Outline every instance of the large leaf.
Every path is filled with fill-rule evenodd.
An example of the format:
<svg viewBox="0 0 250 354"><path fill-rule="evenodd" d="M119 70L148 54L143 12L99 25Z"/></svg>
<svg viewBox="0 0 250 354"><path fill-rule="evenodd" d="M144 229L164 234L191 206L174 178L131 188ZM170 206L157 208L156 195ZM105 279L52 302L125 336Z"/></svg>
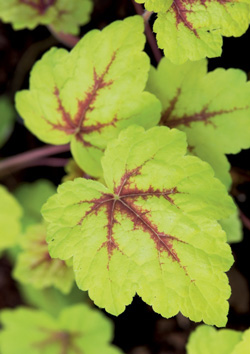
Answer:
<svg viewBox="0 0 250 354"><path fill-rule="evenodd" d="M175 65L165 58L160 63L157 70L152 68L149 76L148 89L160 99L163 108L162 113L161 124L165 125L171 128L178 128L186 133L190 152L211 164L217 177L229 188L231 183L231 179L229 173L230 166L225 155L238 153L242 149L250 148L250 83L246 81L246 76L244 72L236 69L225 70L221 68L217 69L212 72L207 73L207 64L206 60L201 61L194 63L188 62L180 66Z"/></svg>
<svg viewBox="0 0 250 354"><path fill-rule="evenodd" d="M15 310L6 310L2 312L1 317L3 328L0 333L1 349L1 354L42 354L40 353L52 354L121 354L119 349L109 344L112 338L112 326L109 320L100 312L93 310L85 305L76 305L64 309L56 319L50 316L46 312L24 308L19 308Z"/></svg>
<svg viewBox="0 0 250 354"><path fill-rule="evenodd" d="M160 118L160 102L151 94L143 91L145 86L149 69L149 57L142 51L145 42L143 20L139 15L121 21L117 21L106 27L102 32L95 30L88 33L69 54L66 50L52 48L35 66L31 75L30 90L19 92L16 98L18 110L24 119L27 127L43 141L54 144L63 144L71 142L71 150L78 165L89 174L97 176L101 173L100 159L107 144L110 140L116 137L121 129L135 123L142 125L147 128L156 125Z"/></svg>
<svg viewBox="0 0 250 354"><path fill-rule="evenodd" d="M13 0L0 0L0 17L3 22L12 23L14 29L17 30L25 28L34 29L38 24L48 25L52 25L56 31L61 32L75 34L79 34L79 26L87 23L90 19L90 14L93 7L92 0Z"/></svg>
<svg viewBox="0 0 250 354"><path fill-rule="evenodd" d="M22 207L24 212L22 219L23 229L25 230L29 225L36 224L40 223L42 220L42 216L40 211L42 206L47 200L50 196L54 194L56 190L55 186L48 180L41 180L43 179L35 181L34 183L26 183L20 184L18 188L15 191L15 196Z"/></svg>
<svg viewBox="0 0 250 354"><path fill-rule="evenodd" d="M185 156L186 150L185 134L175 129L171 130L165 127L155 127L145 132L143 128L132 126L121 133L118 139L109 144L102 162L106 187L98 182L80 178L64 183L59 187L57 195L51 197L41 211L48 223L48 241L51 256L66 259L74 257L73 265L78 286L84 290L89 290L89 295L99 307L103 307L109 312L116 315L120 314L131 301L136 292L159 313L168 318L175 315L180 311L195 321L203 320L207 323L222 326L226 323L228 308L227 298L231 295L228 280L224 272L228 270L233 261L229 247L226 243L226 236L215 219L224 218L233 212L234 206L221 182L213 177L213 171L209 165L195 157Z"/></svg>
<svg viewBox="0 0 250 354"><path fill-rule="evenodd" d="M48 246L46 242L46 228L44 224L37 224L39 225L30 226L20 240L20 243L22 250L18 256L13 275L19 281L32 285L37 288L44 288L54 286L65 293L69 293L73 285L74 279L73 269L64 261L57 259L52 259L49 254L48 250Z"/></svg>
<svg viewBox="0 0 250 354"><path fill-rule="evenodd" d="M0 96L0 147L4 144L9 137L13 129L15 115L13 107L9 101L6 97L2 96L1 98Z"/></svg>
<svg viewBox="0 0 250 354"><path fill-rule="evenodd" d="M17 242L17 238L21 230L21 224L20 220L22 215L22 210L19 204L13 196L9 193L5 187L0 185L0 250L8 248L12 246Z"/></svg>
<svg viewBox="0 0 250 354"><path fill-rule="evenodd" d="M244 333L237 331L226 329L219 330L219 331L212 327L201 325L192 333L189 339L187 346L187 354L213 354L217 353L222 354L249 354L250 342L250 329Z"/></svg>
<svg viewBox="0 0 250 354"><path fill-rule="evenodd" d="M165 55L172 61L177 64L184 63L187 59L194 60L198 60L207 57L221 56L222 36L233 36L237 37L242 35L247 29L249 25L250 8L250 4L249 0L195 0L191 1L183 0L176 0L172 1L168 0L135 0L140 3L145 2L146 9L158 12L158 17L154 25L154 30L157 34L157 38L159 47L164 49Z"/></svg>

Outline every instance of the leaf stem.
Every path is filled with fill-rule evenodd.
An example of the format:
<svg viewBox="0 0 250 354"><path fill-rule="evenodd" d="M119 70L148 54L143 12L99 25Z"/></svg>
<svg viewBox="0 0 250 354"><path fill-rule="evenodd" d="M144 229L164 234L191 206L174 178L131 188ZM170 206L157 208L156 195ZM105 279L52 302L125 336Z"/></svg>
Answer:
<svg viewBox="0 0 250 354"><path fill-rule="evenodd" d="M162 55L161 51L158 47L155 36L154 35L148 22L153 12L145 11L143 9L141 5L135 2L135 0L132 0L136 13L140 15L144 18L145 26L145 33L149 44L155 59L158 64L162 57Z"/></svg>
<svg viewBox="0 0 250 354"><path fill-rule="evenodd" d="M70 48L72 48L79 42L80 38L76 36L69 34L61 32L57 32L53 27L54 26L49 25L47 27L53 36L60 42L66 46Z"/></svg>
<svg viewBox="0 0 250 354"><path fill-rule="evenodd" d="M250 220L240 209L240 217L244 226L249 230L250 230Z"/></svg>
<svg viewBox="0 0 250 354"><path fill-rule="evenodd" d="M59 146L50 145L44 146L31 151L26 152L7 158L0 162L0 178L27 167L37 165L41 165L43 158L49 156L66 152L70 150L69 144L64 145L57 145ZM47 158L47 165L56 166L55 160L50 160L49 163ZM62 161L60 161L59 165L62 166ZM63 162L65 165L65 160Z"/></svg>

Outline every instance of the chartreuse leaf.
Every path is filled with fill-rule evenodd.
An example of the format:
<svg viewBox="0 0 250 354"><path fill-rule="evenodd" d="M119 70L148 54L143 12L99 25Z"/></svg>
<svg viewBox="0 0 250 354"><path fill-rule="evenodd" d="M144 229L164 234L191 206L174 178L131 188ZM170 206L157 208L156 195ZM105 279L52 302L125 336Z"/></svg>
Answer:
<svg viewBox="0 0 250 354"><path fill-rule="evenodd" d="M212 354L216 353L225 354L249 354L250 342L250 330L245 331L244 333L237 331L227 329L217 330L215 328L203 325L201 325L192 333L189 339L187 346L187 354Z"/></svg>
<svg viewBox="0 0 250 354"><path fill-rule="evenodd" d="M29 309L22 307L15 310L8 310L2 311L1 320L3 327L0 334L1 350L1 354L18 354L22 353L29 354L62 354L97 354L101 353L106 354L121 354L119 349L109 344L112 338L112 327L111 323L102 313L92 309L85 305L76 305L64 309L56 319L42 311Z"/></svg>
<svg viewBox="0 0 250 354"><path fill-rule="evenodd" d="M41 179L36 181L33 183L24 183L19 186L15 191L15 196L21 205L24 211L22 219L23 229L25 230L29 225L36 224L40 223L42 220L42 216L40 211L42 206L47 200L51 196L56 192L56 188L50 181Z"/></svg>
<svg viewBox="0 0 250 354"><path fill-rule="evenodd" d="M7 98L8 97L3 96L1 97L0 98L0 147L6 142L10 135L13 129L15 115L13 107Z"/></svg>
<svg viewBox="0 0 250 354"><path fill-rule="evenodd" d="M154 25L154 30L157 34L158 46L163 49L166 57L176 64L181 64L188 60L198 60L207 57L216 57L221 55L222 49L222 36L228 37L233 36L237 37L242 35L247 29L249 25L250 8L250 4L249 0L195 0L190 1L184 0L176 0L172 1L166 0L135 0L139 3L145 2L146 9L158 12L158 17Z"/></svg>
<svg viewBox="0 0 250 354"><path fill-rule="evenodd" d="M56 31L61 32L75 34L79 34L79 26L86 24L90 20L90 16L93 6L92 0L73 0L69 1L65 0L7 0L9 1L0 0L0 18L3 22L12 23L14 29L18 30L26 28L33 29L39 24L46 25L51 25Z"/></svg>
<svg viewBox="0 0 250 354"><path fill-rule="evenodd" d="M147 128L157 124L160 117L160 102L151 94L143 91L145 86L149 69L149 58L142 50L145 43L143 20L140 16L127 18L123 21L117 21L108 26L101 32L96 30L89 32L75 47L70 53L61 49L51 49L35 66L31 75L30 90L19 92L16 97L17 109L24 119L26 126L43 141L54 144L63 144L71 142L71 149L74 157L79 166L87 173L96 176L101 174L100 159L108 142L117 136L119 131L133 123L137 123Z"/></svg>
<svg viewBox="0 0 250 354"><path fill-rule="evenodd" d="M47 239L51 256L65 260L74 257L73 265L78 286L82 289L89 291L89 295L98 306L115 315L119 315L131 301L136 292L159 313L168 318L175 315L180 311L194 321L204 320L207 324L225 325L228 308L227 300L230 295L230 288L225 273L230 267L233 260L225 235L216 219L225 218L234 211L234 206L222 183L213 177L213 171L208 164L193 156L185 156L186 150L185 134L175 129L171 130L166 127L155 127L145 132L142 127L132 126L120 133L120 137L109 144L102 161L104 177L106 186L98 182L80 178L65 183L60 186L56 195L51 197L41 211L49 224Z"/></svg>
<svg viewBox="0 0 250 354"><path fill-rule="evenodd" d="M217 177L229 188L231 181L229 170L230 166L225 155L238 153L242 149L250 148L250 83L246 81L246 74L240 70L234 69L225 70L221 68L217 69L212 72L207 73L207 62L204 60L194 63L188 62L180 66L172 64L168 59L164 58L160 63L157 70L152 68L150 74L147 88L159 98L163 107L162 111L161 124L173 128L178 128L186 133L190 152L191 152L209 163L213 168Z"/></svg>
<svg viewBox="0 0 250 354"><path fill-rule="evenodd" d="M54 286L66 294L71 290L74 280L74 276L72 268L64 261L57 259L52 259L49 254L48 250L48 246L46 242L46 228L44 224L38 224L28 227L26 233L21 237L20 243L22 250L18 256L13 275L14 275L15 279L24 283L31 284L37 288L42 288Z"/></svg>
<svg viewBox="0 0 250 354"><path fill-rule="evenodd" d="M19 204L16 200L7 190L4 186L0 185L0 251L13 246L17 242L17 238L21 230L21 224L20 220L22 215L22 210Z"/></svg>

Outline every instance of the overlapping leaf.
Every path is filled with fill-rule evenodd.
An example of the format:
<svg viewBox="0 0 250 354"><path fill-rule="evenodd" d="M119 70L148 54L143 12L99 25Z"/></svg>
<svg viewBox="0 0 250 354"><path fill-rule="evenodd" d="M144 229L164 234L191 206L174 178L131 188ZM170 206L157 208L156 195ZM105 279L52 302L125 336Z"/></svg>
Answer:
<svg viewBox="0 0 250 354"><path fill-rule="evenodd" d="M225 154L233 154L237 153L242 149L250 148L250 83L246 81L246 76L244 72L234 69L225 70L221 68L217 69L212 72L207 73L207 64L205 60L194 63L188 62L180 66L176 66L165 58L160 63L157 70L152 68L149 76L148 89L159 98L163 106L161 124L165 125L171 128L178 128L186 133L190 152L198 156L209 163L213 168L217 177L229 188L231 181L229 170L230 166Z"/></svg>
<svg viewBox="0 0 250 354"><path fill-rule="evenodd" d="M101 173L100 159L107 144L112 138L116 137L121 129L133 123L140 124L148 128L158 123L160 116L160 102L151 94L143 91L145 86L149 69L149 58L142 51L145 41L143 33L143 20L138 15L121 21L117 21L106 27L102 32L95 30L88 33L76 46L70 53L61 49L52 49L36 64L31 74L30 91L23 91L17 94L17 107L27 126L32 132L42 140L54 144L62 144L71 142L71 150L78 165L89 174L97 176Z"/></svg>
<svg viewBox="0 0 250 354"><path fill-rule="evenodd" d="M173 2L173 0L134 0L138 3L143 4L145 3L145 6L148 11L161 12L166 12L172 4Z"/></svg>
<svg viewBox="0 0 250 354"><path fill-rule="evenodd" d="M228 218L220 221L220 223L223 229L226 233L228 242L230 243L234 243L242 241L243 235L243 229L241 220L239 218L238 212L236 212L233 214Z"/></svg>
<svg viewBox="0 0 250 354"><path fill-rule="evenodd" d="M62 181L64 182L73 180L78 177L84 177L84 171L82 171L82 170L73 159L70 159L70 160L66 166L65 165L65 170L66 174L63 178Z"/></svg>
<svg viewBox="0 0 250 354"><path fill-rule="evenodd" d="M79 34L79 26L86 24L90 20L90 16L93 6L92 0L72 0L70 1L64 0L0 0L0 19L5 22L12 23L14 29L18 30L25 28L34 29L38 24L51 25L56 31L61 32L75 34Z"/></svg>
<svg viewBox="0 0 250 354"><path fill-rule="evenodd" d="M25 234L21 237L20 243L22 250L18 256L13 275L19 281L32 285L37 288L44 288L54 286L62 291L62 292L67 293L71 290L74 280L74 276L72 268L62 260L51 258L48 251L48 246L46 242L46 228L44 224L38 224L28 228Z"/></svg>
<svg viewBox="0 0 250 354"><path fill-rule="evenodd" d="M24 231L29 225L40 223L42 221L41 208L43 204L47 201L47 199L55 193L56 189L55 187L50 181L41 179L36 181L33 183L24 183L20 185L15 191L15 196L22 207L24 212L23 213L22 222Z"/></svg>
<svg viewBox="0 0 250 354"><path fill-rule="evenodd" d="M20 220L22 215L22 210L19 204L16 200L7 190L4 186L0 186L0 250L2 250L12 246L17 242L17 238L21 230L21 224Z"/></svg>
<svg viewBox="0 0 250 354"><path fill-rule="evenodd" d="M177 64L183 63L187 60L198 60L207 57L215 57L221 55L222 47L222 36L241 36L247 29L249 25L250 9L250 4L249 0L195 0L190 1L186 0L176 0L172 1L166 0L135 0L140 3L145 2L146 9L158 12L158 17L154 25L154 30L157 34L157 38L159 47L164 49L165 55L173 62Z"/></svg>
<svg viewBox="0 0 250 354"><path fill-rule="evenodd" d="M216 353L225 354L248 354L250 346L250 330L245 331L244 333L237 331L226 329L219 330L219 331L212 327L202 325L197 328L191 335L188 342L187 349L187 354L212 354Z"/></svg>
<svg viewBox="0 0 250 354"><path fill-rule="evenodd" d="M0 98L0 147L4 144L9 137L13 129L14 121L15 113L14 115L14 110L11 104L7 98L3 96L1 97Z"/></svg>
<svg viewBox="0 0 250 354"><path fill-rule="evenodd" d="M27 304L32 307L42 310L48 313L53 316L57 316L65 307L70 306L74 304L80 303L84 303L87 299L87 293L83 292L75 285L73 287L70 293L66 296L59 290L54 287L39 289L35 288L31 285L24 284L22 283L18 283L18 289L25 304Z"/></svg>
<svg viewBox="0 0 250 354"><path fill-rule="evenodd" d="M19 308L15 310L6 310L2 312L1 317L3 328L0 333L1 349L1 354L39 354L43 353L50 354L100 354L122 354L119 349L109 344L112 338L112 326L110 321L100 312L91 309L85 305L76 305L64 309L56 319L50 316L46 312L24 308Z"/></svg>
<svg viewBox="0 0 250 354"><path fill-rule="evenodd" d="M58 190L58 194L50 198L43 208L42 213L49 224L48 231L48 241L51 256L66 260L74 256L73 265L78 286L84 290L89 290L89 295L99 307L103 307L109 312L116 315L120 314L131 301L136 292L159 313L168 318L175 315L180 311L195 321L203 320L208 324L225 325L228 308L227 299L231 293L225 273L233 262L225 234L215 219L225 218L233 212L234 206L221 182L213 177L213 171L208 164L192 156L185 156L186 150L185 135L180 131L163 127L155 127L145 132L143 128L132 126L120 133L119 139L111 142L106 151L102 162L106 187L98 182L79 178L61 185Z"/></svg>

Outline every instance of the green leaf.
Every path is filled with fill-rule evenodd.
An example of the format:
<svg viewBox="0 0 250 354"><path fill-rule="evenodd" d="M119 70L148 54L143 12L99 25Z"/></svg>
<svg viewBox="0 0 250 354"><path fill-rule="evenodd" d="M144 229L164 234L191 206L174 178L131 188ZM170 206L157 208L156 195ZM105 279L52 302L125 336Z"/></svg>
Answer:
<svg viewBox="0 0 250 354"><path fill-rule="evenodd" d="M78 34L80 30L79 26L83 25L89 22L91 12L93 7L92 0L70 0L72 1L64 0L17 0L0 0L0 17L3 22L12 23L14 29L18 30L26 28L33 29L40 24L43 25L52 25L55 31L73 34Z"/></svg>
<svg viewBox="0 0 250 354"><path fill-rule="evenodd" d="M13 107L7 98L8 97L3 96L1 97L0 98L0 148L7 141L13 129L14 125L14 121L15 115Z"/></svg>
<svg viewBox="0 0 250 354"><path fill-rule="evenodd" d="M65 169L66 175L63 177L62 182L64 182L68 181L73 180L78 177L84 177L84 172L77 164L74 160L75 159L70 159L68 163L65 167Z"/></svg>
<svg viewBox="0 0 250 354"><path fill-rule="evenodd" d="M233 36L237 37L245 33L249 26L250 8L250 4L249 0L195 0L191 1L181 0L176 0L171 2L168 0L135 0L140 3L145 2L146 9L158 12L158 17L154 25L154 30L157 34L158 46L163 49L166 57L176 64L181 64L188 60L199 60L205 57L216 57L221 55L222 49L222 36L228 37Z"/></svg>
<svg viewBox="0 0 250 354"><path fill-rule="evenodd" d="M22 210L19 204L13 196L9 193L5 187L0 185L0 251L13 246L17 242L17 238L21 230L21 224L20 220L22 215Z"/></svg>
<svg viewBox="0 0 250 354"><path fill-rule="evenodd" d="M195 321L204 320L207 324L225 325L228 308L227 300L230 295L230 288L225 273L230 267L233 260L225 235L216 219L225 218L234 211L234 205L221 182L213 177L213 171L209 165L195 157L185 156L186 150L185 134L177 130L164 127L155 127L145 132L142 127L132 126L120 133L119 138L110 143L102 160L105 183L107 187L98 182L79 178L61 185L56 195L51 197L42 209L42 213L49 224L47 239L51 256L66 260L74 256L73 264L77 284L81 289L89 291L89 295L98 306L115 315L119 315L131 301L136 292L157 312L168 318L175 315L180 311L186 316Z"/></svg>
<svg viewBox="0 0 250 354"><path fill-rule="evenodd" d="M239 212L237 212L233 214L228 218L220 221L220 223L223 229L226 233L228 242L230 243L234 243L242 241L243 237L243 233L242 224L239 218L238 213Z"/></svg>
<svg viewBox="0 0 250 354"><path fill-rule="evenodd" d="M207 73L207 64L206 60L201 61L194 63L188 62L180 66L171 63L168 59L164 58L160 63L157 70L152 67L149 77L148 90L156 95L160 99L163 108L161 120L161 124L166 125L171 128L178 128L186 133L190 152L191 152L209 163L215 171L215 175L229 188L231 183L231 178L229 174L229 170L230 166L225 155L238 153L242 149L250 148L250 83L246 81L246 74L240 70L234 69L225 70L221 68L217 69L212 72Z"/></svg>
<svg viewBox="0 0 250 354"><path fill-rule="evenodd" d="M24 211L22 219L23 228L24 230L30 225L40 223L42 220L42 216L40 211L42 206L47 200L51 196L55 193L56 189L54 185L50 181L41 179L33 183L24 183L19 186L15 191L15 196L22 207Z"/></svg>
<svg viewBox="0 0 250 354"><path fill-rule="evenodd" d="M85 305L76 305L64 309L57 318L53 318L46 313L41 311L24 308L19 308L15 310L6 310L2 312L1 317L3 328L0 334L1 350L1 354L39 354L43 353L50 354L60 353L69 354L73 353L86 354L121 354L119 349L109 344L112 339L112 327L111 323L102 313L92 309Z"/></svg>
<svg viewBox="0 0 250 354"><path fill-rule="evenodd" d="M22 283L18 283L18 289L22 297L24 304L43 310L53 316L58 316L59 313L67 306L78 303L84 303L87 299L87 294L79 290L75 284L70 293L66 296L60 291L53 287L41 289L37 289L30 285L26 285Z"/></svg>
<svg viewBox="0 0 250 354"><path fill-rule="evenodd" d="M187 354L213 354L217 353L222 354L229 354L234 353L236 354L233 350L237 344L241 341L242 337L242 333L237 331L227 329L223 329L218 331L215 328L203 325L201 325L192 333L189 339L187 346ZM239 354L243 354L245 353L240 351Z"/></svg>
<svg viewBox="0 0 250 354"><path fill-rule="evenodd" d="M232 352L232 354L249 354L250 342L250 328L243 333L241 341L237 344Z"/></svg>
<svg viewBox="0 0 250 354"><path fill-rule="evenodd" d="M31 284L35 287L40 289L52 286L54 286L64 293L69 293L72 287L74 280L74 276L72 268L63 261L51 258L48 251L48 246L46 242L46 228L44 224L39 224L28 227L27 232L21 237L20 243L22 250L18 256L13 275L16 280L27 284Z"/></svg>
<svg viewBox="0 0 250 354"><path fill-rule="evenodd" d="M117 21L108 26L102 31L95 30L88 33L75 47L70 53L62 49L51 49L35 66L31 75L30 90L19 92L16 97L17 109L25 121L26 126L40 139L48 143L57 144L64 144L70 142L73 155L78 165L87 173L98 177L101 173L100 159L108 142L117 136L120 130L134 123L142 125L146 128L152 127L158 123L160 116L160 102L151 94L143 91L145 86L149 69L149 58L142 50L145 43L143 20L139 15L121 21Z"/></svg>

